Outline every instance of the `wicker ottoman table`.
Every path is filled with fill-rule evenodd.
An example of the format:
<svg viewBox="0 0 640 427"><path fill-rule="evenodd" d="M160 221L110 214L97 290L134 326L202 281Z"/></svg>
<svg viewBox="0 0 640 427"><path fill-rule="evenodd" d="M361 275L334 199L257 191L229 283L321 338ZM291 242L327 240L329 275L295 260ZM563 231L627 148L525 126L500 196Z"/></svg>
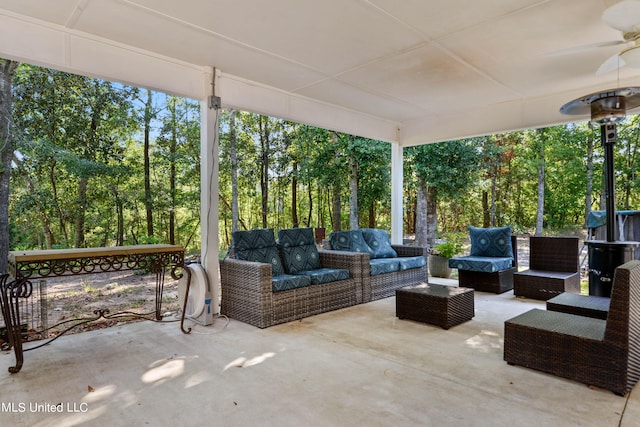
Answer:
<svg viewBox="0 0 640 427"><path fill-rule="evenodd" d="M396 289L396 316L401 319L408 319L436 325L446 329L472 319L474 315L474 289L423 283L422 284Z"/></svg>

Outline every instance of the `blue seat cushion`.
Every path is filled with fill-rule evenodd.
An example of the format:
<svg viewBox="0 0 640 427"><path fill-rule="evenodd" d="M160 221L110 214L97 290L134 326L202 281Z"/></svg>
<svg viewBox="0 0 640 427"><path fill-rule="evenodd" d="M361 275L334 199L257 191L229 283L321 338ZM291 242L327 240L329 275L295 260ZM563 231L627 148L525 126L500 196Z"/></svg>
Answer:
<svg viewBox="0 0 640 427"><path fill-rule="evenodd" d="M371 251L371 258L392 258L397 257L397 254L391 245L389 233L385 230L368 228L363 228L362 233L364 238Z"/></svg>
<svg viewBox="0 0 640 427"><path fill-rule="evenodd" d="M364 238L362 230L358 229L359 230L340 231L331 233L329 240L330 240L331 246L335 250L337 250L366 253L371 254L371 250Z"/></svg>
<svg viewBox="0 0 640 427"><path fill-rule="evenodd" d="M235 250L235 255L237 259L256 262L271 264L273 277L284 274L284 271L279 252L278 252L273 232L273 229L255 229L257 230L239 231L232 232L232 239Z"/></svg>
<svg viewBox="0 0 640 427"><path fill-rule="evenodd" d="M398 258L379 258L375 259L370 259L370 275L373 276L386 273L395 272L399 270L399 263Z"/></svg>
<svg viewBox="0 0 640 427"><path fill-rule="evenodd" d="M293 289L300 288L311 285L311 280L308 276L280 274L282 275L272 276L272 291L275 292L289 290Z"/></svg>
<svg viewBox="0 0 640 427"><path fill-rule="evenodd" d="M349 279L349 270L345 269L322 268L314 270L302 271L295 274L303 276L310 278L311 284L320 284L333 282L341 280L345 280Z"/></svg>
<svg viewBox="0 0 640 427"><path fill-rule="evenodd" d="M468 226L471 244L470 256L498 257L513 257L513 251L511 243L512 226L489 228L481 228Z"/></svg>
<svg viewBox="0 0 640 427"><path fill-rule="evenodd" d="M420 268L426 265L426 261L424 257L420 256L416 256L412 257L400 257L396 259L399 261L399 270L402 271L415 268Z"/></svg>
<svg viewBox="0 0 640 427"><path fill-rule="evenodd" d="M490 257L468 256L462 256L449 259L449 268L456 268L460 270L483 272L487 272L491 273L506 270L512 267L513 258L509 257Z"/></svg>
<svg viewBox="0 0 640 427"><path fill-rule="evenodd" d="M311 228L295 228L279 230L278 235L281 255L285 272L289 274L296 274L303 271L318 269L321 267L319 254L315 242L315 237Z"/></svg>

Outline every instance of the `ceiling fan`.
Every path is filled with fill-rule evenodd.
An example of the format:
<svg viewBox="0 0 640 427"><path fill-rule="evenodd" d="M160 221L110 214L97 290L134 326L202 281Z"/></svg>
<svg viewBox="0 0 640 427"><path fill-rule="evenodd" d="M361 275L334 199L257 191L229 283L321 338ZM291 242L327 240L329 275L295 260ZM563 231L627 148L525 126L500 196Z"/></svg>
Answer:
<svg viewBox="0 0 640 427"><path fill-rule="evenodd" d="M624 44L633 43L633 45L624 49L606 60L598 69L596 74L600 75L617 70L625 66L640 68L640 1L634 0L624 0L607 9L603 12L602 19L606 24L613 28L622 32L623 40L615 43L604 43L600 45L603 46L614 44Z"/></svg>

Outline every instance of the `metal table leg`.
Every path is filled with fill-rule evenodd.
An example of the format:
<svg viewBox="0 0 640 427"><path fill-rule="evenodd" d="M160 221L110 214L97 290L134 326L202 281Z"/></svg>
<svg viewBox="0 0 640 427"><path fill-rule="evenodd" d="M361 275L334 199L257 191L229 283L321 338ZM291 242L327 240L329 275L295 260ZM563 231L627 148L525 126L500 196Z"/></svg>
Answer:
<svg viewBox="0 0 640 427"><path fill-rule="evenodd" d="M26 279L9 280L10 276L7 274L0 275L0 303L3 317L7 332L8 343L3 343L2 348L7 350L13 347L16 359L16 365L8 368L10 373L15 373L19 372L23 364L23 353L21 327L19 308L19 298L27 298L31 296L32 290L32 284Z"/></svg>
<svg viewBox="0 0 640 427"><path fill-rule="evenodd" d="M183 274L187 273L187 281L186 285L184 301L183 306L181 317L181 321L180 325L182 333L189 334L191 331L191 327L185 330L184 325L185 316L186 310L189 294L191 279L192 274L191 269L187 266L183 266Z"/></svg>

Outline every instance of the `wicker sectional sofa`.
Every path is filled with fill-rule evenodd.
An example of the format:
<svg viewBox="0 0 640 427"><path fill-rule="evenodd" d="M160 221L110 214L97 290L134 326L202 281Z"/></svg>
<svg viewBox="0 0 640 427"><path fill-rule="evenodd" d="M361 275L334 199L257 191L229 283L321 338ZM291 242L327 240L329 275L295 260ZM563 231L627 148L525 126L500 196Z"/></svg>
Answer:
<svg viewBox="0 0 640 427"><path fill-rule="evenodd" d="M395 291L401 287L428 282L428 251L427 247L405 245L392 245L388 234L385 230L365 228L363 229L335 232L331 233L325 246L333 251L344 251L366 255L366 259L362 264L362 302L368 302L396 295Z"/></svg>
<svg viewBox="0 0 640 427"><path fill-rule="evenodd" d="M239 321L263 328L350 306L362 302L361 286L363 266L367 257L363 254L335 251L317 250L312 228L280 230L278 246L275 241L273 229L263 229L233 232L233 246L229 256L220 262L221 295L221 313Z"/></svg>

